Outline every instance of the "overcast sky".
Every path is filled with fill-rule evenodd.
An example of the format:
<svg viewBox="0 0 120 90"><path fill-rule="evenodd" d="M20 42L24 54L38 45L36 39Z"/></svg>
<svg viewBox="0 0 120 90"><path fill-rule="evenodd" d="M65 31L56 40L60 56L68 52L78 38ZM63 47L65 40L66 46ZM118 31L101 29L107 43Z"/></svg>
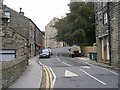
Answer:
<svg viewBox="0 0 120 90"><path fill-rule="evenodd" d="M16 11L19 12L20 10L19 8L21 7L23 12L25 13L25 16L33 20L36 25L43 31L45 30L45 27L54 17L61 18L61 16L65 16L65 14L69 12L69 7L66 5L70 3L70 0L4 0L4 2L3 3L11 8Z"/></svg>

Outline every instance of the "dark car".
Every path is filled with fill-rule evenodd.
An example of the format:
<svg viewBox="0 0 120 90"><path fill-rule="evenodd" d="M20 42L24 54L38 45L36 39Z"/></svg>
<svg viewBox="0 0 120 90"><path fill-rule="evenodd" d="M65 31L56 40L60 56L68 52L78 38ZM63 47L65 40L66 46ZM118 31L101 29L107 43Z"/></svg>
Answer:
<svg viewBox="0 0 120 90"><path fill-rule="evenodd" d="M50 52L48 49L43 49L41 53L39 54L39 58L50 58L51 57Z"/></svg>

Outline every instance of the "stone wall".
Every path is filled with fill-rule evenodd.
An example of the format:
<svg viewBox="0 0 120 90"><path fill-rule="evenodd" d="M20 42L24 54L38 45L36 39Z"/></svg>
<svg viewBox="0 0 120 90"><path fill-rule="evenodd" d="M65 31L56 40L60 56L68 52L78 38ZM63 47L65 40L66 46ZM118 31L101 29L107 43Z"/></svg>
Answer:
<svg viewBox="0 0 120 90"><path fill-rule="evenodd" d="M118 64L119 64L118 68L119 67L119 71L120 71L120 16L118 17L118 28L119 28L119 30L118 30L118 51L119 51L118 54L119 56L118 56ZM118 15L120 15L120 3L118 4ZM119 82L120 85L120 82ZM119 72L120 73L120 72ZM120 78L120 77L119 78ZM120 79L119 79L120 80Z"/></svg>
<svg viewBox="0 0 120 90"><path fill-rule="evenodd" d="M116 2L108 4L110 5L109 11L110 9L110 26L111 34L110 39L111 37L111 53L112 51L111 56L112 64L111 62L112 66L118 67L118 55L119 57L118 51L119 53L118 48L118 43L119 45L118 40L118 30L119 32L118 24L119 20L118 19L119 14L118 13L119 9L118 11L119 7L118 9L118 3Z"/></svg>
<svg viewBox="0 0 120 90"><path fill-rule="evenodd" d="M2 65L3 66L2 69L2 87L3 89L7 88L14 83L14 82L18 77L19 79L19 77L22 73L27 67L27 63L26 56L18 58L16 60L12 60L7 62L3 62Z"/></svg>
<svg viewBox="0 0 120 90"><path fill-rule="evenodd" d="M109 11L110 12L106 11L109 13L109 17L108 17L109 19L108 24L110 20L110 28L109 30L109 27L107 26L108 29L106 29L105 30L106 26L103 23L104 18L103 17L104 12L108 9L108 6L105 5L108 5L107 3L104 3L100 2L102 3L97 3L95 4L96 8L95 7L96 11L96 31L97 41L96 39L97 43L98 56L98 60L101 61L102 57L102 52L101 48L102 50L101 42L102 38L104 41L104 36L105 38L107 37L109 38L110 37L110 41L109 41L111 45L111 48L109 48L111 52L111 65L115 67L118 67L119 55L120 55L119 52L119 46L118 44L120 43L119 41L119 37L118 39L119 35L118 34L120 33L119 26L120 20L119 22L119 18L120 12L119 14L120 8L120 2L113 2L109 3ZM110 34L109 36L109 33L104 33L103 31L104 31L106 30L106 32L108 32L110 29Z"/></svg>
<svg viewBox="0 0 120 90"><path fill-rule="evenodd" d="M2 88L6 88L10 86L18 77L19 79L19 77L26 68L27 66L27 62L28 58L27 58L28 56L27 55L28 49L26 45L26 38L14 30L13 28L9 27L4 27L2 30L4 34L2 38L2 49L15 49L16 51L16 56L14 60L6 61L2 61L2 71L1 69L2 73Z"/></svg>
<svg viewBox="0 0 120 90"><path fill-rule="evenodd" d="M91 52L95 52L96 54L96 46L83 46L85 47L81 47L82 52L84 56L89 57L89 53Z"/></svg>
<svg viewBox="0 0 120 90"><path fill-rule="evenodd" d="M3 28L3 31L4 35L2 39L2 49L16 49L16 58L18 58L27 54L27 48L25 44L26 44L26 39L21 35L11 28L9 27L5 27L7 28Z"/></svg>
<svg viewBox="0 0 120 90"><path fill-rule="evenodd" d="M0 50L2 47L2 36L1 38L2 32L2 8L3 0L0 0ZM2 68L2 64L0 59L0 90L1 90L2 86L2 70L1 72ZM0 58L1 60L1 56Z"/></svg>

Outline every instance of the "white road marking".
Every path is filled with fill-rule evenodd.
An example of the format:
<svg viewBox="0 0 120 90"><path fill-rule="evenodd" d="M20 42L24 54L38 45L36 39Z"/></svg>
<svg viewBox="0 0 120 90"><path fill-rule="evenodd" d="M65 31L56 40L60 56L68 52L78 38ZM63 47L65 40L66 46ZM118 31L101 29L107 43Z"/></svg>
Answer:
<svg viewBox="0 0 120 90"><path fill-rule="evenodd" d="M71 77L78 76L78 75L70 71L66 70L65 71L65 77Z"/></svg>
<svg viewBox="0 0 120 90"><path fill-rule="evenodd" d="M54 78L52 84L52 89L54 87L56 79L56 76L53 70L51 70L53 69L49 67L52 73Z"/></svg>
<svg viewBox="0 0 120 90"><path fill-rule="evenodd" d="M56 57L60 62L60 60L56 55Z"/></svg>
<svg viewBox="0 0 120 90"><path fill-rule="evenodd" d="M63 62L62 63L70 67L71 65L67 63Z"/></svg>
<svg viewBox="0 0 120 90"><path fill-rule="evenodd" d="M102 81L91 75L85 71L81 69L78 69L88 75L90 77L96 80L104 85L105 85L107 84Z"/></svg>
<svg viewBox="0 0 120 90"><path fill-rule="evenodd" d="M43 66L44 64L39 61L39 64Z"/></svg>
<svg viewBox="0 0 120 90"><path fill-rule="evenodd" d="M41 78L40 83L42 82L42 75L43 73L41 68L41 75L40 80ZM42 63L40 62L38 63L42 65Z"/></svg>
<svg viewBox="0 0 120 90"><path fill-rule="evenodd" d="M90 67L86 66L82 66L80 67L90 69Z"/></svg>
<svg viewBox="0 0 120 90"><path fill-rule="evenodd" d="M110 70L100 67L96 66L97 67L101 69L105 70L112 73L116 75L120 75L119 74Z"/></svg>
<svg viewBox="0 0 120 90"><path fill-rule="evenodd" d="M84 62L87 64L91 66L93 66L93 65L87 62Z"/></svg>
<svg viewBox="0 0 120 90"><path fill-rule="evenodd" d="M71 65L62 61L56 56L57 60L70 67Z"/></svg>

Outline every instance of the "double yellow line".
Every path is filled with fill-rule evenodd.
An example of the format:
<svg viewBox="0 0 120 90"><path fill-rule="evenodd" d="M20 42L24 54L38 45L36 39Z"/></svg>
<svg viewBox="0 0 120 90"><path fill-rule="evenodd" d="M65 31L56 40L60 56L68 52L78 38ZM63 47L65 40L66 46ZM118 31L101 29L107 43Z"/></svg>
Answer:
<svg viewBox="0 0 120 90"><path fill-rule="evenodd" d="M44 80L42 80L42 85L41 85L41 88L45 88L51 90L53 88L53 76L52 76L52 73L49 67L46 66L44 64L42 68L43 68L43 73L45 73L45 79ZM43 84L45 84L45 87L43 87ZM43 76L42 76L42 79L43 79ZM43 83L43 82L45 82L45 83ZM44 81L45 80L45 81Z"/></svg>

